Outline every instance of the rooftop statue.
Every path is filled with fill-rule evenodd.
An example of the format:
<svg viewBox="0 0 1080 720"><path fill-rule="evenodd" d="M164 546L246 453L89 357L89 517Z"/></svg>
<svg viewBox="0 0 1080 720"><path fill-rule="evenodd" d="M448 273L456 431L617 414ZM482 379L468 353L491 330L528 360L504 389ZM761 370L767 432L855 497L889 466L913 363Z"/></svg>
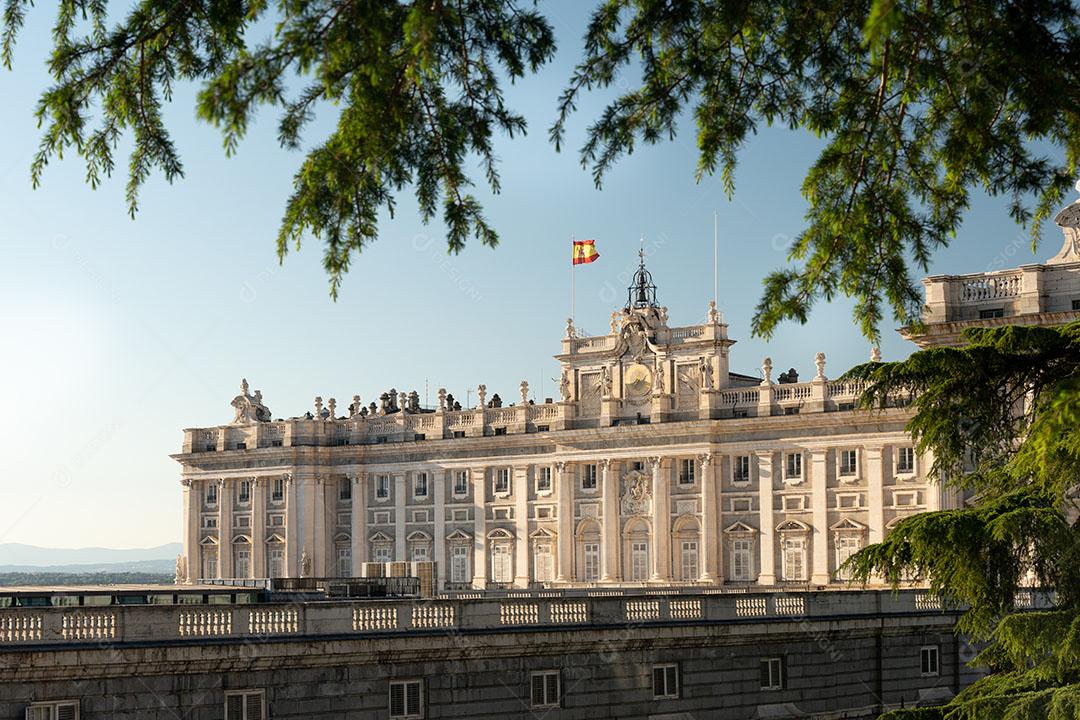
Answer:
<svg viewBox="0 0 1080 720"><path fill-rule="evenodd" d="M250 395L248 382L245 377L240 384L241 393L232 400L231 405L235 410L235 414L232 424L247 424L255 422L269 422L271 418L271 411L262 403L262 394L260 390L256 390L254 395Z"/></svg>

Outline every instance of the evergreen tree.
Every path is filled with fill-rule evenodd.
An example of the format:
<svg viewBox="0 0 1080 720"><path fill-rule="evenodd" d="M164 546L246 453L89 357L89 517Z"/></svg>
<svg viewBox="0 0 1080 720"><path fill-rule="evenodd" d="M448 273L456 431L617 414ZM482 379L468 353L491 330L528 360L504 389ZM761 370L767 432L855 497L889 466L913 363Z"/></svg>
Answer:
<svg viewBox="0 0 1080 720"><path fill-rule="evenodd" d="M847 377L868 383L862 404L880 408L903 396L913 398L915 413L908 427L919 451L933 453L933 471L971 493L966 507L914 515L899 521L883 542L863 548L847 563L856 578L864 582L877 575L896 585L911 577L925 581L947 602L967 608L957 628L988 644L972 662L991 671L942 708L891 711L889 719L1005 720L1080 719L1080 488L1080 321L1060 327L1008 326L965 330L963 348L940 347L917 352L903 362L866 364L853 369ZM1053 607L1036 611L1018 611L1014 603L1018 589L1033 585L1053 592Z"/></svg>
<svg viewBox="0 0 1080 720"><path fill-rule="evenodd" d="M638 145L674 138L679 118L689 112L697 123L698 177L719 171L731 193L738 150L761 124L780 123L822 136L827 144L801 184L809 205L805 229L789 248L794 267L769 274L754 322L754 333L767 336L786 318L804 322L815 300L842 293L856 298L855 319L874 341L887 304L901 325L918 321L919 295L908 270L925 271L931 254L954 235L974 188L1011 198L1011 214L1038 238L1040 224L1060 202L1080 161L1080 14L1074 0L835 0L601 0L586 27L583 55L560 101L550 135L557 148L581 94L635 76L641 81L612 101L589 127L580 158L599 186L611 165ZM450 251L459 251L470 237L492 246L499 240L472 194L465 163L479 156L488 185L499 190L493 135L525 132L525 119L505 104L501 84L533 73L554 55L554 33L540 10L526 0L303 0L134 0L122 19L109 18L109 0L59 0L50 70L55 82L42 95L36 112L44 130L31 175L36 185L49 160L71 149L85 159L88 183L95 186L114 170L117 144L126 132L135 142L128 164L128 206L135 212L139 187L155 169L171 181L183 173L180 155L161 116L176 82L199 82L198 116L222 129L226 152L232 153L261 105L280 107L279 141L297 149L316 109L337 113L335 131L309 150L297 174L277 238L280 255L308 233L322 239L333 294L356 253L377 236L379 211L394 209L395 194L411 187L427 221L441 211ZM4 0L2 58L7 65L31 0Z"/></svg>

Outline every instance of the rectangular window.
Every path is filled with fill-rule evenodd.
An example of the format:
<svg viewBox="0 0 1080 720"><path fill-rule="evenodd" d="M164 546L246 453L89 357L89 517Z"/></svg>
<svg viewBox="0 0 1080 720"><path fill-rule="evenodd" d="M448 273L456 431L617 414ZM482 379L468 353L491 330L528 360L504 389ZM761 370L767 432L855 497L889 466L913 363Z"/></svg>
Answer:
<svg viewBox="0 0 1080 720"><path fill-rule="evenodd" d="M752 502L750 498L731 498L730 501L731 512L750 512L752 507Z"/></svg>
<svg viewBox="0 0 1080 720"><path fill-rule="evenodd" d="M536 492L549 492L552 488L552 478L551 467L539 467L536 482Z"/></svg>
<svg viewBox="0 0 1080 720"><path fill-rule="evenodd" d="M207 529L217 529L217 518L213 516L203 516L203 527Z"/></svg>
<svg viewBox="0 0 1080 720"><path fill-rule="evenodd" d="M234 449L241 450L246 450L246 442L236 442L236 448Z"/></svg>
<svg viewBox="0 0 1080 720"><path fill-rule="evenodd" d="M790 453L786 455L785 478L796 479L802 477L802 457L801 453Z"/></svg>
<svg viewBox="0 0 1080 720"><path fill-rule="evenodd" d="M454 472L454 482L453 495L460 497L467 496L469 491L468 474L468 470L459 470Z"/></svg>
<svg viewBox="0 0 1080 720"><path fill-rule="evenodd" d="M836 575L837 579L846 581L851 579L851 571L846 569L842 569L843 564L856 552L859 550L859 537L852 534L841 534L837 536L836 544L836 566L837 570Z"/></svg>
<svg viewBox="0 0 1080 720"><path fill-rule="evenodd" d="M353 576L352 567L351 548L345 546L337 548L338 577L347 578Z"/></svg>
<svg viewBox="0 0 1080 720"><path fill-rule="evenodd" d="M492 546L492 580L496 583L509 583L513 581L512 560L511 547L509 543L498 543Z"/></svg>
<svg viewBox="0 0 1080 720"><path fill-rule="evenodd" d="M750 581L752 578L752 540L748 539L737 539L733 541L732 550L732 579L735 581Z"/></svg>
<svg viewBox="0 0 1080 720"><path fill-rule="evenodd" d="M39 702L32 703L27 707L25 715L27 720L79 720L80 714L79 700L61 701Z"/></svg>
<svg viewBox="0 0 1080 720"><path fill-rule="evenodd" d="M271 515L269 518L270 522L269 524L273 526L284 526L284 515Z"/></svg>
<svg viewBox="0 0 1080 720"><path fill-rule="evenodd" d="M347 501L351 500L352 492L352 483L350 478L346 476L339 479L339 500L343 501Z"/></svg>
<svg viewBox="0 0 1080 720"><path fill-rule="evenodd" d="M698 558L698 545L697 541L682 541L681 546L681 562L682 580L687 581L697 580L699 575Z"/></svg>
<svg viewBox="0 0 1080 720"><path fill-rule="evenodd" d="M494 492L498 494L508 494L510 491L510 468L498 468L495 473L494 488Z"/></svg>
<svg viewBox="0 0 1080 720"><path fill-rule="evenodd" d="M804 540L788 538L783 541L784 552L783 557L783 575L785 581L804 581L806 577L806 549Z"/></svg>
<svg viewBox="0 0 1080 720"><path fill-rule="evenodd" d="M915 467L914 447L899 447L897 455L897 473L904 474L909 474L914 473Z"/></svg>
<svg viewBox="0 0 1080 720"><path fill-rule="evenodd" d="M760 667L761 675L760 686L762 690L779 690L783 688L783 667L782 658L763 658L760 662Z"/></svg>
<svg viewBox="0 0 1080 720"><path fill-rule="evenodd" d="M414 478L414 498L426 498L428 494L428 474L425 472L418 472Z"/></svg>
<svg viewBox="0 0 1080 720"><path fill-rule="evenodd" d="M250 502L250 481L246 480L242 480L239 484L238 501L243 504Z"/></svg>
<svg viewBox="0 0 1080 720"><path fill-rule="evenodd" d="M414 562L425 562L429 560L428 544L417 543L412 546L410 559Z"/></svg>
<svg viewBox="0 0 1080 720"><path fill-rule="evenodd" d="M805 496L799 495L791 495L782 497L783 509L786 511L793 512L797 512L805 510Z"/></svg>
<svg viewBox="0 0 1080 720"><path fill-rule="evenodd" d="M246 515L242 515L240 516L236 516L235 521L235 527L240 528L249 528L251 525L251 520L250 516Z"/></svg>
<svg viewBox="0 0 1080 720"><path fill-rule="evenodd" d="M376 478L376 498L381 499L385 499L389 497L390 493L390 480L389 475L378 475Z"/></svg>
<svg viewBox="0 0 1080 720"><path fill-rule="evenodd" d="M560 706L560 675L558 670L552 670L531 673L530 682L531 708L555 708Z"/></svg>
<svg viewBox="0 0 1080 720"><path fill-rule="evenodd" d="M217 504L217 496L218 486L216 482L211 481L206 487L206 504L212 506Z"/></svg>
<svg viewBox="0 0 1080 720"><path fill-rule="evenodd" d="M469 582L469 556L470 550L469 546L461 544L454 544L451 549L451 582L457 584L461 584Z"/></svg>
<svg viewBox="0 0 1080 720"><path fill-rule="evenodd" d="M383 524L390 524L391 520L390 521L391 516L390 512L374 512L374 524L378 525Z"/></svg>
<svg viewBox="0 0 1080 720"><path fill-rule="evenodd" d="M857 474L857 451L853 449L840 450L839 467L839 474L842 476L853 476Z"/></svg>
<svg viewBox="0 0 1080 720"><path fill-rule="evenodd" d="M596 582L599 578L600 556L600 547L599 543L584 543L583 548L584 582Z"/></svg>
<svg viewBox="0 0 1080 720"><path fill-rule="evenodd" d="M991 308L989 309L984 309L979 311L979 319L991 319L1004 317L1004 308Z"/></svg>
<svg viewBox="0 0 1080 720"><path fill-rule="evenodd" d="M271 578L279 578L284 576L285 558L284 550L279 548L272 548L269 553L269 569Z"/></svg>
<svg viewBox="0 0 1080 720"><path fill-rule="evenodd" d="M653 667L653 695L654 699L675 699L679 697L678 674L678 665L674 664L669 664L665 665L657 665Z"/></svg>
<svg viewBox="0 0 1080 720"><path fill-rule="evenodd" d="M750 482L750 456L735 456L733 459L733 469L732 480L733 484L746 484Z"/></svg>
<svg viewBox="0 0 1080 720"><path fill-rule="evenodd" d="M429 522L429 512L426 510L416 510L411 513L412 522L414 523L421 524Z"/></svg>
<svg viewBox="0 0 1080 720"><path fill-rule="evenodd" d="M246 691L225 692L225 720L265 720L265 699L263 690L244 690Z"/></svg>
<svg viewBox="0 0 1080 720"><path fill-rule="evenodd" d="M837 507L842 508L856 508L860 507L860 495L856 493L852 494L837 494L836 499Z"/></svg>
<svg viewBox="0 0 1080 720"><path fill-rule="evenodd" d="M551 582L554 578L554 558L551 544L545 542L536 544L534 550L534 580L539 583Z"/></svg>
<svg viewBox="0 0 1080 720"><path fill-rule="evenodd" d="M452 522L469 522L469 511L466 509L454 509L452 512Z"/></svg>
<svg viewBox="0 0 1080 720"><path fill-rule="evenodd" d="M387 563L392 561L392 546L385 544L379 544L375 546L373 554L374 561L380 563Z"/></svg>
<svg viewBox="0 0 1080 720"><path fill-rule="evenodd" d="M921 648L920 652L921 674L924 676L939 676L939 648L936 646L928 646Z"/></svg>
<svg viewBox="0 0 1080 720"><path fill-rule="evenodd" d="M693 484L695 481L695 473L696 461L693 459L682 459L680 462L679 483L684 485Z"/></svg>
<svg viewBox="0 0 1080 720"><path fill-rule="evenodd" d="M394 720L410 720L423 718L423 686L421 680L408 680L390 682L389 695L389 719Z"/></svg>
<svg viewBox="0 0 1080 720"><path fill-rule="evenodd" d="M631 581L644 581L648 579L649 575L649 567L648 542L633 542L631 545Z"/></svg>
<svg viewBox="0 0 1080 720"><path fill-rule="evenodd" d="M284 496L284 479L281 477L275 477L273 482L272 501L279 502L283 500Z"/></svg>
<svg viewBox="0 0 1080 720"><path fill-rule="evenodd" d="M583 467L582 480L581 482L583 490L592 490L597 488L597 464L585 464Z"/></svg>

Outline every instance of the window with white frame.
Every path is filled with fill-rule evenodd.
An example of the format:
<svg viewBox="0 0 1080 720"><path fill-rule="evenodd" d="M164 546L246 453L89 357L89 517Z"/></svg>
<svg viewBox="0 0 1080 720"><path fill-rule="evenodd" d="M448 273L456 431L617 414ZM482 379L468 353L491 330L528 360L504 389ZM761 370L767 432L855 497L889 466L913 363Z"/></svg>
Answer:
<svg viewBox="0 0 1080 720"><path fill-rule="evenodd" d="M372 556L374 562L383 563L392 562L393 547L388 543L378 543L374 545Z"/></svg>
<svg viewBox="0 0 1080 720"><path fill-rule="evenodd" d="M273 479L273 485L271 498L272 502L281 502L284 498L284 478L278 476Z"/></svg>
<svg viewBox="0 0 1080 720"><path fill-rule="evenodd" d="M347 501L351 500L352 494L352 483L350 478L348 476L339 478L338 487L338 498L342 501Z"/></svg>
<svg viewBox="0 0 1080 720"><path fill-rule="evenodd" d="M549 670L530 673L530 686L531 708L555 708L560 706L560 674L558 670Z"/></svg>
<svg viewBox="0 0 1080 720"><path fill-rule="evenodd" d="M900 447L897 451L897 463L896 472L899 474L913 474L915 471L915 455L913 447Z"/></svg>
<svg viewBox="0 0 1080 720"><path fill-rule="evenodd" d="M510 494L510 468L499 468L495 470L494 487L494 492L497 494Z"/></svg>
<svg viewBox="0 0 1080 720"><path fill-rule="evenodd" d="M351 547L345 543L337 543L337 576L343 578L348 578L353 575L352 568L352 558Z"/></svg>
<svg viewBox="0 0 1080 720"><path fill-rule="evenodd" d="M762 690L779 690L783 688L783 662L781 657L774 657L772 658L762 658L760 661L760 686Z"/></svg>
<svg viewBox="0 0 1080 720"><path fill-rule="evenodd" d="M735 581L750 581L752 578L752 539L748 538L737 538L732 541L732 579Z"/></svg>
<svg viewBox="0 0 1080 720"><path fill-rule="evenodd" d="M785 463L785 479L802 479L802 453L787 453Z"/></svg>
<svg viewBox="0 0 1080 720"><path fill-rule="evenodd" d="M733 484L748 484L750 481L750 457L745 455L734 457L732 463L732 480Z"/></svg>
<svg viewBox="0 0 1080 720"><path fill-rule="evenodd" d="M857 475L858 466L857 461L857 449L842 449L839 453L839 475L843 477L852 477Z"/></svg>
<svg viewBox="0 0 1080 720"><path fill-rule="evenodd" d="M206 504L212 506L217 504L218 492L218 486L216 482L209 482L206 487L206 491L205 500Z"/></svg>
<svg viewBox="0 0 1080 720"><path fill-rule="evenodd" d="M679 697L679 669L677 664L665 664L663 665L654 665L652 671L653 699L674 699Z"/></svg>
<svg viewBox="0 0 1080 720"><path fill-rule="evenodd" d="M413 496L416 498L426 498L428 494L428 472L419 472L414 476L413 489Z"/></svg>
<svg viewBox="0 0 1080 720"><path fill-rule="evenodd" d="M248 578L252 576L251 551L250 546L245 545L239 545L235 548L234 569L234 576L238 578Z"/></svg>
<svg viewBox="0 0 1080 720"><path fill-rule="evenodd" d="M804 538L786 537L783 541L783 579L789 581L806 581L806 542Z"/></svg>
<svg viewBox="0 0 1080 720"><path fill-rule="evenodd" d="M382 474L376 476L376 491L375 495L377 499L385 499L390 497L390 475Z"/></svg>
<svg viewBox="0 0 1080 720"><path fill-rule="evenodd" d="M582 473L581 486L583 490L594 490L597 486L597 464L585 464L582 468Z"/></svg>
<svg viewBox="0 0 1080 720"><path fill-rule="evenodd" d="M454 472L453 478L454 478L453 494L458 497L462 497L467 496L469 491L468 472L467 470L458 470Z"/></svg>
<svg viewBox="0 0 1080 720"><path fill-rule="evenodd" d="M681 560L681 579L685 581L696 580L699 575L698 550L698 544L696 540L685 540L681 542L680 554Z"/></svg>
<svg viewBox="0 0 1080 720"><path fill-rule="evenodd" d="M270 546L269 555L269 573L271 578L279 578L284 577L285 571L285 554L284 549L280 547L281 543L275 543Z"/></svg>
<svg viewBox="0 0 1080 720"><path fill-rule="evenodd" d="M65 701L48 701L31 703L26 709L25 720L78 720L80 716L80 706L78 700L67 700Z"/></svg>
<svg viewBox="0 0 1080 720"><path fill-rule="evenodd" d="M599 543L583 543L583 556L584 574L583 581L588 582L594 582L599 579L600 559L600 547Z"/></svg>
<svg viewBox="0 0 1080 720"><path fill-rule="evenodd" d="M536 485L536 490L538 493L543 492L550 492L552 489L552 476L551 467L547 466L537 468Z"/></svg>
<svg viewBox="0 0 1080 720"><path fill-rule="evenodd" d="M631 543L631 581L643 581L648 579L649 575L649 553L647 541L636 541Z"/></svg>
<svg viewBox="0 0 1080 720"><path fill-rule="evenodd" d="M512 548L510 542L497 542L492 545L491 562L492 568L491 573L493 582L505 584L513 582L513 577Z"/></svg>
<svg viewBox="0 0 1080 720"><path fill-rule="evenodd" d="M259 690L248 690L229 692L225 692L225 720L266 720L265 695L264 690Z"/></svg>
<svg viewBox="0 0 1080 720"><path fill-rule="evenodd" d="M835 556L836 566L837 570L836 575L837 579L844 580L850 580L852 575L850 570L842 567L847 560L860 549L860 537L856 534L849 531L838 533L836 537Z"/></svg>
<svg viewBox="0 0 1080 720"><path fill-rule="evenodd" d="M534 550L534 580L537 582L550 582L554 580L554 555L552 551L552 543L543 541L536 543Z"/></svg>
<svg viewBox="0 0 1080 720"><path fill-rule="evenodd" d="M202 518L202 524L203 528L208 529L217 529L217 517L208 515Z"/></svg>
<svg viewBox="0 0 1080 720"><path fill-rule="evenodd" d="M247 480L240 480L238 487L238 503L245 504L250 501L251 492L251 483Z"/></svg>
<svg viewBox="0 0 1080 720"><path fill-rule="evenodd" d="M394 720L410 720L423 718L423 680L414 680L392 681L389 687L389 719Z"/></svg>
<svg viewBox="0 0 1080 720"><path fill-rule="evenodd" d="M457 584L467 583L471 579L469 573L470 547L461 543L455 544L451 547L451 582Z"/></svg>
<svg viewBox="0 0 1080 720"><path fill-rule="evenodd" d="M679 473L679 484L687 485L695 483L695 477L696 461L692 458L688 458L680 460Z"/></svg>
<svg viewBox="0 0 1080 720"><path fill-rule="evenodd" d="M938 646L925 646L920 649L920 663L922 676L939 676L939 650Z"/></svg>

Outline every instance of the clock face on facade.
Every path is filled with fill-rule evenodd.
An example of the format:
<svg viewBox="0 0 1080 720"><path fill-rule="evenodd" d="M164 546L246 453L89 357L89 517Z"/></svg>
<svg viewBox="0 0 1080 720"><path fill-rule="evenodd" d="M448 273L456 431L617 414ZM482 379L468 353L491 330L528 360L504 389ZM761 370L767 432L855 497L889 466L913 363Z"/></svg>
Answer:
<svg viewBox="0 0 1080 720"><path fill-rule="evenodd" d="M651 369L642 364L636 363L627 367L624 376L624 383L629 397L641 397L647 395L652 388L653 381Z"/></svg>

